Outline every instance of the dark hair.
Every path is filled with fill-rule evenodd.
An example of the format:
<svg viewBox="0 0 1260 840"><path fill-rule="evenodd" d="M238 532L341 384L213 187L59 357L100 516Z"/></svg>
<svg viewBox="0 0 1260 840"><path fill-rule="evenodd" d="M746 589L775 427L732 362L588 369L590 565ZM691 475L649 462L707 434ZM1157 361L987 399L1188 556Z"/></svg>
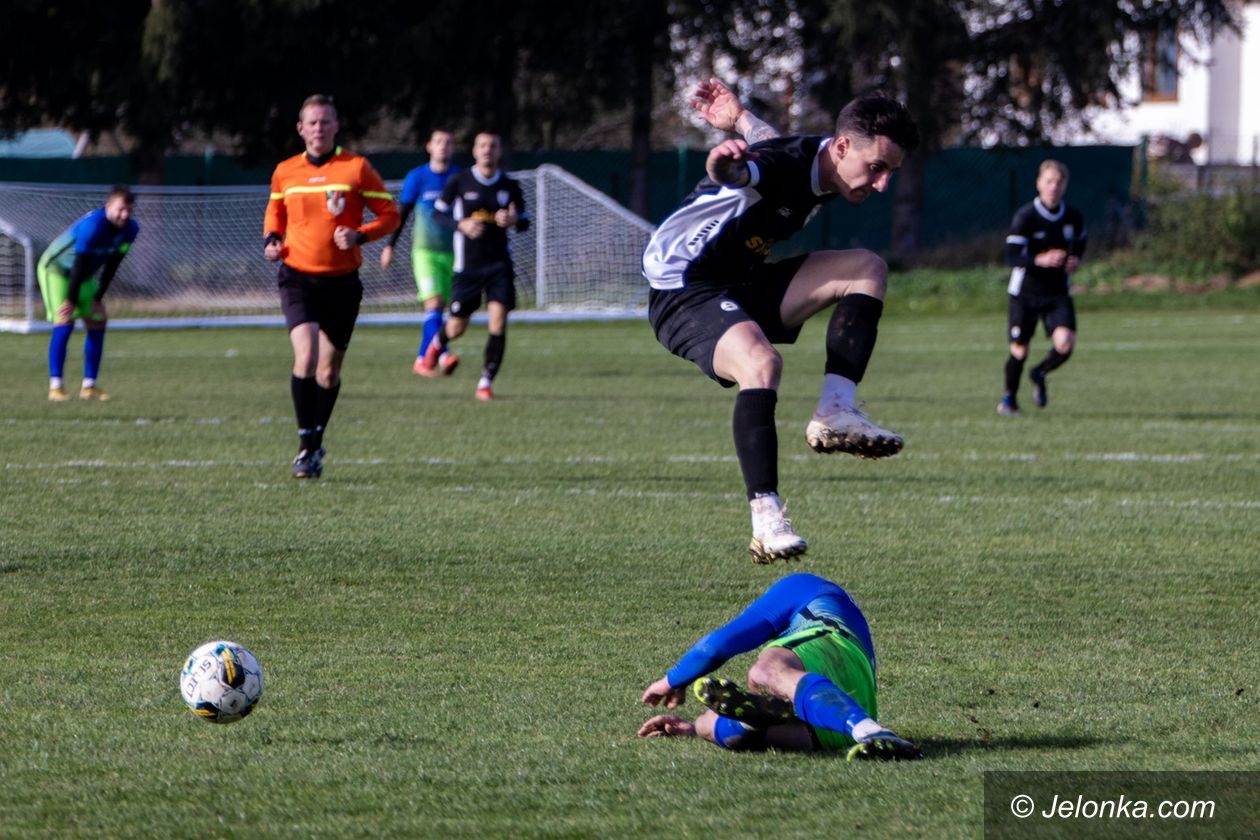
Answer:
<svg viewBox="0 0 1260 840"><path fill-rule="evenodd" d="M886 136L908 154L920 144L919 130L913 118L902 103L881 93L874 93L855 98L842 109L837 119L835 137L846 135L868 141L879 135Z"/></svg>
<svg viewBox="0 0 1260 840"><path fill-rule="evenodd" d="M121 198L129 206L135 203L136 197L128 185L113 185L107 196L106 203L116 197Z"/></svg>
<svg viewBox="0 0 1260 840"><path fill-rule="evenodd" d="M309 106L324 106L332 108L335 114L337 110L334 99L331 95L321 94L314 94L306 98L303 102L299 110L299 121L303 118L304 111Z"/></svg>

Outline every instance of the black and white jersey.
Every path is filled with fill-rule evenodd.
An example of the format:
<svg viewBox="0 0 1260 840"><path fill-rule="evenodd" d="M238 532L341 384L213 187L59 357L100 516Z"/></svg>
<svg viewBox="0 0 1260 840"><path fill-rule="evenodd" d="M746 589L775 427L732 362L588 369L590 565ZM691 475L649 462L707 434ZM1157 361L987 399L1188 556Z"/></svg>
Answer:
<svg viewBox="0 0 1260 840"><path fill-rule="evenodd" d="M768 140L751 147L759 156L748 162L750 183L738 188L720 185L706 177L673 213L661 223L649 241L643 256L643 274L655 290L674 290L703 283L731 286L745 282L750 272L764 262L772 246L800 231L821 205L835 198L836 194L825 192L820 183L819 160L830 141L830 137L791 137Z"/></svg>
<svg viewBox="0 0 1260 840"><path fill-rule="evenodd" d="M1085 250L1087 234L1081 213L1063 202L1052 212L1037 198L1019 209L1013 217L1007 239L1007 261L1012 268L1008 289L1010 295L1030 294L1042 297L1069 294L1069 276L1065 269L1035 266L1036 255L1055 249L1062 249L1072 256L1081 257Z"/></svg>
<svg viewBox="0 0 1260 840"><path fill-rule="evenodd" d="M497 171L488 179L482 177L474 167L454 174L447 181L441 195L434 204L433 217L439 224L454 229L460 220L466 218L481 219L487 223L480 237L471 240L456 230L453 239L454 261L453 268L455 272L480 270L511 260L507 230L495 224L495 213L514 203L518 217L515 228L519 233L528 230L529 223L524 196L518 182Z"/></svg>

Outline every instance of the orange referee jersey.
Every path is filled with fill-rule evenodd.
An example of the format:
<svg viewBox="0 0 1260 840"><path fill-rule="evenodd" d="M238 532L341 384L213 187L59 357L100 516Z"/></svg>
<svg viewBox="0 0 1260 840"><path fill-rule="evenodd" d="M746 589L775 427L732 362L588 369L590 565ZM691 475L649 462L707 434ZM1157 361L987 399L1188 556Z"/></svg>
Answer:
<svg viewBox="0 0 1260 840"><path fill-rule="evenodd" d="M319 166L312 165L305 152L281 162L274 170L264 224L264 237L274 232L284 238L283 262L295 270L312 275L338 275L351 273L362 264L360 247L340 251L333 239L334 229L343 225L359 230L370 241L386 236L400 225L400 214L382 179L366 159L337 147L330 160ZM371 210L375 218L364 224L364 207Z"/></svg>

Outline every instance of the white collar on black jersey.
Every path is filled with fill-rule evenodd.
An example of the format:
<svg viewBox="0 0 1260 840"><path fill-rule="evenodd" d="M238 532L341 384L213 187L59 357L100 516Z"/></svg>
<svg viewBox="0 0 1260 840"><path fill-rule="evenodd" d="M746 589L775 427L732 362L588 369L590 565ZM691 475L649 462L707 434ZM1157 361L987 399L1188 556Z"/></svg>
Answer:
<svg viewBox="0 0 1260 840"><path fill-rule="evenodd" d="M483 178L479 173L478 169L474 166L469 169L469 171L475 179L484 186L488 186L492 185L498 181L502 174L501 170L496 169L492 177L488 179Z"/></svg>
<svg viewBox="0 0 1260 840"><path fill-rule="evenodd" d="M1066 202L1062 201L1060 203L1057 212L1050 212L1038 196L1034 200L1034 206L1039 215L1049 221L1057 221L1062 218L1066 208Z"/></svg>
<svg viewBox="0 0 1260 840"><path fill-rule="evenodd" d="M820 183L819 162L833 138L829 137L825 137L820 143L811 167L811 187L815 195L821 196L828 192L822 188Z"/></svg>

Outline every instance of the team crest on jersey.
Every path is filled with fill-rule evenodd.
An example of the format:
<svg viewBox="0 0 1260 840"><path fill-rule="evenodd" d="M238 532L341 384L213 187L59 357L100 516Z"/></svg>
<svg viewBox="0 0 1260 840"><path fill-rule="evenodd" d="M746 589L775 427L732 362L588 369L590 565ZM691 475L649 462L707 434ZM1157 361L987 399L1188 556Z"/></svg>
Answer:
<svg viewBox="0 0 1260 840"><path fill-rule="evenodd" d="M1070 240L1074 238L1074 225L1064 225L1063 231L1065 238Z"/></svg>
<svg viewBox="0 0 1260 840"><path fill-rule="evenodd" d="M738 311L739 307L738 304L730 300L722 300L720 303L720 307L723 311L730 312Z"/></svg>
<svg viewBox="0 0 1260 840"><path fill-rule="evenodd" d="M346 204L345 194L340 191L330 190L326 192L326 205L330 213L334 216L338 216L345 210Z"/></svg>
<svg viewBox="0 0 1260 840"><path fill-rule="evenodd" d="M499 190L496 194L496 198L499 206L504 207L508 206L510 196L507 190Z"/></svg>
<svg viewBox="0 0 1260 840"><path fill-rule="evenodd" d="M786 218L790 218L792 216L792 212L790 208L786 207L780 207L776 210L778 214Z"/></svg>

